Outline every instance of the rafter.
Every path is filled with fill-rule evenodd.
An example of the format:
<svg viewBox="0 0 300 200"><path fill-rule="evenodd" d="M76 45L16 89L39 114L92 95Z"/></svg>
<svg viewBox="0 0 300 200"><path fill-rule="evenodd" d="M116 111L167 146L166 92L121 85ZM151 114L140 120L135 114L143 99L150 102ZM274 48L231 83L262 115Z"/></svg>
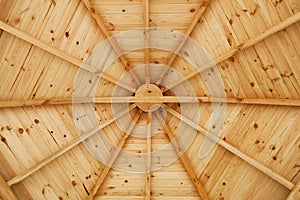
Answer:
<svg viewBox="0 0 300 200"><path fill-rule="evenodd" d="M157 111L155 113L159 120L162 125L164 125L163 128L167 135L170 141L172 141L173 146L176 151L178 156L180 156L180 159L184 167L189 175L191 180L195 186L202 200L208 200L209 198L207 194L199 180L185 152L183 152L180 150L180 146L176 140L174 135L170 129L167 123L165 123L161 114Z"/></svg>
<svg viewBox="0 0 300 200"><path fill-rule="evenodd" d="M64 147L47 158L36 164L30 168L26 170L21 174L18 175L7 182L9 186L16 184L20 182L46 165L54 160L67 152L88 138L92 136L105 127L109 125L119 118L126 114L129 110L133 110L136 106L135 104L132 104L129 108L125 109L109 119L100 124L99 125L88 132L80 136Z"/></svg>
<svg viewBox="0 0 300 200"><path fill-rule="evenodd" d="M11 26L0 20L0 29L1 29L8 33L33 45L38 47L43 50L64 60L80 68L97 75L106 80L132 92L135 92L135 88L134 88L126 83L122 82L110 75L95 68L95 67L84 64L83 63L82 61L69 55L55 47L48 44L42 41L23 32Z"/></svg>
<svg viewBox="0 0 300 200"><path fill-rule="evenodd" d="M149 40L150 42L149 33L149 0L143 0L144 24L144 43L146 48L144 49L145 63L145 81L146 85L150 84L151 80L150 79L150 65L149 67L150 61L150 49L146 47L149 47Z"/></svg>
<svg viewBox="0 0 300 200"><path fill-rule="evenodd" d="M152 143L151 139L152 135L152 128L151 130L152 122L152 113L150 112L148 112L147 123L147 139L146 143L147 145L146 149L147 154L146 163L146 171L147 169L146 178L146 189L145 187L146 198L144 199L149 200L151 199L151 169L152 161L151 159Z"/></svg>
<svg viewBox="0 0 300 200"><path fill-rule="evenodd" d="M58 105L74 104L87 103L93 103L97 104L106 103L209 103L213 102L218 103L237 104L254 105L260 105L283 106L291 106L300 107L300 99L272 99L266 98L262 99L244 98L221 98L201 97L197 97L183 96L179 97L175 96L140 96L124 96L122 97L96 97L92 99L90 98L75 98L49 99L45 99L37 100L39 99L27 100L14 100L0 101L0 108L22 107L27 106L35 106Z"/></svg>
<svg viewBox="0 0 300 200"><path fill-rule="evenodd" d="M294 15L279 23L268 29L264 32L252 38L247 41L228 51L214 60L212 63L208 63L200 69L193 72L192 72L181 80L175 81L168 85L162 88L163 93L164 92L180 84L185 81L190 79L194 77L200 73L205 71L218 64L222 62L235 55L241 51L249 47L253 46L259 42L274 34L279 31L295 23L300 20L300 12L299 12Z"/></svg>
<svg viewBox="0 0 300 200"><path fill-rule="evenodd" d="M134 72L131 70L132 68L129 63L125 57L121 52L122 52L119 46L108 30L101 18L96 12L95 8L93 6L90 2L89 0L81 0L83 3L87 8L89 12L95 20L97 24L107 38L109 42L119 57L119 58L123 64L126 69L130 71L129 72L132 76L132 77L137 84L138 85L140 85L140 81Z"/></svg>
<svg viewBox="0 0 300 200"><path fill-rule="evenodd" d="M166 112L168 112L174 116L198 131L202 134L206 136L213 141L214 141L226 149L246 162L254 167L267 175L271 178L273 179L284 186L289 189L293 189L294 185L292 182L286 179L280 175L256 160L250 157L232 145L226 142L199 125L194 122L171 108L165 105L162 106L168 111Z"/></svg>
<svg viewBox="0 0 300 200"><path fill-rule="evenodd" d="M132 122L125 133L120 140L117 146L111 156L111 158L108 163L101 172L101 173L95 184L94 188L91 191L89 195L86 200L92 200L100 188L107 175L111 168L118 156L120 152L126 141L136 124L140 117L142 113L143 112L139 110L132 121Z"/></svg>
<svg viewBox="0 0 300 200"><path fill-rule="evenodd" d="M18 200L18 199L15 194L11 188L5 180L1 174L0 175L0 199L3 200Z"/></svg>
<svg viewBox="0 0 300 200"><path fill-rule="evenodd" d="M182 48L186 42L190 35L194 29L201 16L202 16L207 7L210 0L204 0L201 4L192 22L187 29L185 33L184 32L185 37L183 37L178 46L175 52L175 53L172 54L170 59L168 62L167 66L172 66L172 65L175 60L177 56L177 54ZM157 85L159 85L168 71L169 68L165 68L165 69L161 74L157 81L156 82Z"/></svg>
<svg viewBox="0 0 300 200"><path fill-rule="evenodd" d="M288 196L286 200L292 200L299 199L300 197L300 180L296 186L295 184L295 186L292 190Z"/></svg>

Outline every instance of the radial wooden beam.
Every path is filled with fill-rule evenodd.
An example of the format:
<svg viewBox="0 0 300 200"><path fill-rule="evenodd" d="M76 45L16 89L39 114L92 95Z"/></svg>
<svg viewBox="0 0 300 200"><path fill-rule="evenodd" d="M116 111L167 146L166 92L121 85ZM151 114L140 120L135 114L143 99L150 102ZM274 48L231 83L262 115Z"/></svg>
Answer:
<svg viewBox="0 0 300 200"><path fill-rule="evenodd" d="M152 162L151 157L152 147L152 143L151 139L152 135L152 130L151 126L152 122L152 113L150 112L148 112L147 123L147 139L146 143L147 145L146 150L147 154L146 163L146 171L147 169L146 178L146 183L145 194L145 198L146 200L150 200L151 198L151 168Z"/></svg>
<svg viewBox="0 0 300 200"><path fill-rule="evenodd" d="M0 175L0 199L3 200L18 200L18 199L15 194L11 188L5 180L1 174Z"/></svg>
<svg viewBox="0 0 300 200"><path fill-rule="evenodd" d="M279 23L268 29L262 33L254 37L232 49L228 51L214 60L212 63L208 63L200 69L190 73L189 75L180 80L172 82L172 83L162 88L163 93L164 92L180 84L185 81L190 79L194 77L198 74L205 71L218 64L237 54L239 52L245 49L254 45L270 36L283 29L299 21L300 19L300 12L299 12L294 15Z"/></svg>
<svg viewBox="0 0 300 200"><path fill-rule="evenodd" d="M173 146L177 153L184 167L189 175L191 180L196 188L202 200L208 200L209 198L207 194L199 180L185 152L183 152L180 150L180 146L176 140L174 135L166 122L165 124L162 115L158 112L160 111L156 111L156 115L158 118L161 124L164 125L163 128L167 135L170 141L172 141Z"/></svg>
<svg viewBox="0 0 300 200"><path fill-rule="evenodd" d="M262 99L240 98L220 98L200 97L196 97L184 96L180 97L172 96L156 96L158 97L152 96L125 96L123 97L95 97L94 99L86 98L78 98L74 99L70 98L56 99L50 99L40 100L36 99L30 100L14 100L0 101L0 108L22 107L29 106L35 106L58 105L74 104L87 103L93 103L97 104L106 103L200 103L209 103L214 102L218 103L254 105L291 106L300 107L300 99L272 99L266 98Z"/></svg>
<svg viewBox="0 0 300 200"><path fill-rule="evenodd" d="M300 199L300 180L297 185L293 188L286 200L295 200Z"/></svg>
<svg viewBox="0 0 300 200"><path fill-rule="evenodd" d="M61 51L55 47L32 36L31 36L20 30L7 24L1 20L0 21L0 29L4 30L4 31L21 39L42 49L52 54L77 66L80 66L82 63L83 62Z"/></svg>
<svg viewBox="0 0 300 200"><path fill-rule="evenodd" d="M118 156L126 141L136 124L140 117L142 113L143 112L139 110L132 121L132 122L120 140L117 146L111 156L111 158L106 166L105 166L97 180L94 187L87 198L87 200L92 200L100 188L107 175L111 168Z"/></svg>
<svg viewBox="0 0 300 200"><path fill-rule="evenodd" d="M11 26L0 20L0 29L1 29L10 34L21 39L50 53L70 63L87 71L97 75L106 80L115 84L132 92L135 92L135 88L134 88L126 83L122 82L110 75L95 68L95 67L84 64L83 63L82 61L69 55L55 47L48 44L17 29Z"/></svg>
<svg viewBox="0 0 300 200"><path fill-rule="evenodd" d="M119 113L107 120L102 123L98 126L86 133L82 135L64 147L53 154L47 158L36 164L30 168L26 170L21 174L18 175L7 182L9 186L16 184L20 182L43 167L57 158L70 150L79 144L83 141L92 136L105 127L109 125L119 118L126 114L130 110L134 109L137 106L133 103L129 108L125 109Z"/></svg>
<svg viewBox="0 0 300 200"><path fill-rule="evenodd" d="M186 42L190 35L194 29L201 16L202 16L207 7L210 0L204 0L201 4L192 22L184 33L185 37L183 37L178 46L175 52L175 53L172 54L170 59L168 62L167 66L172 66L172 65L175 60L177 56L177 54L182 48ZM157 81L156 82L157 85L159 85L168 71L169 68L165 68L165 69L161 74Z"/></svg>
<svg viewBox="0 0 300 200"><path fill-rule="evenodd" d="M151 81L150 78L150 65L149 67L150 61L150 55L149 42L150 41L149 34L149 0L143 0L143 4L144 22L144 43L146 48L144 49L145 63L145 82L147 86L149 85Z"/></svg>
<svg viewBox="0 0 300 200"><path fill-rule="evenodd" d="M107 38L113 48L119 57L119 58L123 64L126 69L130 71L129 72L132 76L132 77L137 84L140 85L140 81L134 72L131 70L132 68L129 63L125 57L121 52L122 52L119 46L108 30L101 18L96 12L95 8L93 6L90 2L89 0L81 0L83 3L87 8L90 13L95 20L97 24Z"/></svg>
<svg viewBox="0 0 300 200"><path fill-rule="evenodd" d="M294 188L294 184L269 168L242 152L238 149L232 145L219 138L215 135L211 133L207 130L181 114L169 107L165 105L162 106L171 114L198 131L202 134L206 136L213 141L214 141L226 149L246 162L254 167L267 175L290 190Z"/></svg>

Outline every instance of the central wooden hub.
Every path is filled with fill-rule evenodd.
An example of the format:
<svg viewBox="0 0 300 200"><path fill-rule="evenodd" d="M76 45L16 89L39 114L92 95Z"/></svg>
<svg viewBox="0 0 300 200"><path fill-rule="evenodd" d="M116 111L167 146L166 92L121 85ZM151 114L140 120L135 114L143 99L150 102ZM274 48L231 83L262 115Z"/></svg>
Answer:
<svg viewBox="0 0 300 200"><path fill-rule="evenodd" d="M147 87L145 83L144 85L140 86L137 90L135 94L136 97L148 97L153 96L155 99L155 97L159 97L163 96L161 91L160 88L153 84L148 84L148 86ZM161 105L161 103L152 103L146 102L148 103L142 102L137 102L136 104L142 111L147 112L152 112L157 110Z"/></svg>

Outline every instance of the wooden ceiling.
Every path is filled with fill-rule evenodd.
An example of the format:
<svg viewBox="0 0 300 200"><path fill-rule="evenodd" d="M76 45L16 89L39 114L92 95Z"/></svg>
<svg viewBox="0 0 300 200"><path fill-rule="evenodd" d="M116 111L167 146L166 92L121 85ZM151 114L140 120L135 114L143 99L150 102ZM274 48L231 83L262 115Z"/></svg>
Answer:
<svg viewBox="0 0 300 200"><path fill-rule="evenodd" d="M297 0L140 0L0 0L0 135L0 199L60 199L190 199L216 199L220 200L249 199L295 200L300 199L300 1ZM138 155L157 151L167 145L178 134L186 134L192 129L198 131L186 152L181 152L180 145L175 141L170 153L182 153L179 159L169 165L162 164L158 157L147 157L146 163L130 163L117 151L108 150L111 154L109 164L126 168L140 165L149 170L152 166L165 166L157 171L136 174L123 172L99 162L83 144L74 120L72 103L89 107L89 98L93 94L90 90L84 92L81 99L73 102L74 86L78 73L82 71L88 74L98 74L94 68L81 65L92 53L93 49L103 41L124 31L146 27L167 28L189 36L203 47L214 62L222 78L227 99L213 99L207 86L197 70L183 58L173 53L157 49L140 49L125 54L111 64L97 83L94 108L102 134L115 146ZM151 101L163 102L162 106L168 114L164 126L153 137L139 138L129 134L137 128L133 122L126 131L120 129L116 122L125 110L114 116L111 105L112 95L117 85L134 94L138 82L150 84L151 65L168 65L180 73L195 91L201 118L196 122L180 113L180 108L166 91L183 83L177 80L162 88L165 97ZM132 121L144 127L164 119L159 112L151 114L139 111L135 103L144 98L131 96L129 100L119 97L113 100L130 102ZM227 103L224 123L219 136L209 133L212 102ZM207 138L213 139L217 144L205 158L199 159L200 147ZM134 70L146 63L144 80L134 74ZM120 42L111 40L111 44L115 52L120 53L124 48ZM127 73L131 74L134 83L118 81ZM90 137L99 131L87 131L83 137ZM183 39L178 42L177 51L187 42ZM145 30L144 39L145 43L149 42L150 35ZM187 129L181 133L177 129L180 124ZM161 73L161 82L168 74Z"/></svg>

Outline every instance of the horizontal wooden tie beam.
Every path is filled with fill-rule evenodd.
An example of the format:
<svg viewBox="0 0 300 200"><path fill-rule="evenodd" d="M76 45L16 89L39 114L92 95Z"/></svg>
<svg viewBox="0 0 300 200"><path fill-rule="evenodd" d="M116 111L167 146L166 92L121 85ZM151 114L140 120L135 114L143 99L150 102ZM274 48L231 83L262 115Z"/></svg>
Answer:
<svg viewBox="0 0 300 200"><path fill-rule="evenodd" d="M14 100L0 101L0 108L22 107L27 106L34 106L57 105L71 104L88 103L140 103L186 103L200 103L198 102L207 103L215 102L217 103L240 104L263 105L286 106L293 106L300 107L300 99L267 99L269 98L261 99L237 98L221 98L201 97L181 96L183 97L169 96L160 96L156 97L146 96L145 97L141 96L128 96L126 97L96 97L92 99L90 98L78 98L74 99L70 98L58 99L51 99L39 100L35 99L31 100Z"/></svg>

